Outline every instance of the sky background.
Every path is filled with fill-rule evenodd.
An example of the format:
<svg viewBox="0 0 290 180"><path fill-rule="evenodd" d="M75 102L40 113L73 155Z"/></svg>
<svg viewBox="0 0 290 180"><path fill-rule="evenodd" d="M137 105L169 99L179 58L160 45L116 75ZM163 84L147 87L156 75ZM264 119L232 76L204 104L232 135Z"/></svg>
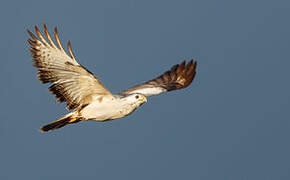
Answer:
<svg viewBox="0 0 290 180"><path fill-rule="evenodd" d="M289 83L290 71L290 2L285 0L240 0L150 1L117 0L111 1L31 1L1 1L0 5L1 36L0 49L1 55L0 76L1 86L0 100L1 117L0 124L0 180L26 179L35 180L65 179L76 180L81 178L88 179L127 179L137 180L160 179L173 180L180 179L213 180L290 180L290 87ZM128 117L104 123L86 122L70 125L59 130L44 134L38 130L41 126L66 114L65 104L58 104L47 89L48 85L41 85L36 76L36 69L32 65L27 39L27 28L33 30L33 25L41 25L46 22L51 33L56 25L63 44L71 40L73 50L79 62L100 78L107 88L116 93L133 85L152 79L167 70L173 65L192 58L198 61L197 74L193 84L186 89L148 98L148 102Z"/></svg>

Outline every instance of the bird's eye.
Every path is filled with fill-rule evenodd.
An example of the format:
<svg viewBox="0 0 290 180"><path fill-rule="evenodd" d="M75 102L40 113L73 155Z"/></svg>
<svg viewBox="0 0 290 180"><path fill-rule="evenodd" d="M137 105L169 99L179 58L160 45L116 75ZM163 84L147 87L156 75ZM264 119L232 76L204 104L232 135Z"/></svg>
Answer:
<svg viewBox="0 0 290 180"><path fill-rule="evenodd" d="M139 95L136 95L135 98L138 99L139 97Z"/></svg>

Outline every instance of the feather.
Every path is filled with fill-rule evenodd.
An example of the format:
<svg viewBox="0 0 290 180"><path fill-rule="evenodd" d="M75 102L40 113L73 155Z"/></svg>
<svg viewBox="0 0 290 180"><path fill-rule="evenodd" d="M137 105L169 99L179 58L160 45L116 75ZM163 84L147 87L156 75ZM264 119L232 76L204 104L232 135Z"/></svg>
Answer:
<svg viewBox="0 0 290 180"><path fill-rule="evenodd" d="M186 61L184 61L180 64L177 64L173 66L172 67L169 71L167 71L160 76L156 78L139 85L137 85L124 91L120 92L120 95L127 95L135 93L145 94L143 95L148 96L156 95L169 91L185 88L190 85L194 78L196 73L195 68L196 70L197 62L193 60L186 64Z"/></svg>
<svg viewBox="0 0 290 180"><path fill-rule="evenodd" d="M56 41L59 47L55 45L49 33L45 24L44 25L44 33L50 44L45 40L37 26L35 26L36 36L28 30L29 34L33 40L29 39L27 40L30 45L31 56L33 57L34 66L38 68L38 72L37 76L42 83L52 83L48 90L53 94L54 94L58 102L62 102L67 101L67 109L75 109L79 108L84 107L84 104L89 104L88 100L92 100L91 96L100 95L107 95L113 97L113 96L93 74L87 70L77 62L72 52L70 42L68 43L68 47L69 53L71 57L68 56L64 50L60 42L56 27L54 32Z"/></svg>

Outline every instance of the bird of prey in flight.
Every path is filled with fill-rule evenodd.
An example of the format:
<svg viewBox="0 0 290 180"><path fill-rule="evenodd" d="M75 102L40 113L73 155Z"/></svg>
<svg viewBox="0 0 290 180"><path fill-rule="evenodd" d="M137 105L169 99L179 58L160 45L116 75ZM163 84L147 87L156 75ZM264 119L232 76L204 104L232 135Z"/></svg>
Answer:
<svg viewBox="0 0 290 180"><path fill-rule="evenodd" d="M43 83L50 83L49 91L54 94L58 102L67 102L66 108L72 112L42 127L40 131L45 132L60 128L68 124L76 123L82 121L90 120L99 121L104 121L116 119L124 117L130 114L147 101L146 97L159 94L170 91L184 88L190 85L194 78L196 73L195 69L197 65L196 61L192 60L187 63L184 61L171 67L172 68L156 78L121 92L117 95L112 94L100 81L100 80L84 67L78 63L72 51L70 40L67 44L69 56L62 47L56 27L54 31L55 43L49 33L44 23L44 37L41 33L37 26L35 26L36 36L29 29L28 32L31 37L28 41L30 45L31 56L33 56L34 66L38 68L38 78Z"/></svg>

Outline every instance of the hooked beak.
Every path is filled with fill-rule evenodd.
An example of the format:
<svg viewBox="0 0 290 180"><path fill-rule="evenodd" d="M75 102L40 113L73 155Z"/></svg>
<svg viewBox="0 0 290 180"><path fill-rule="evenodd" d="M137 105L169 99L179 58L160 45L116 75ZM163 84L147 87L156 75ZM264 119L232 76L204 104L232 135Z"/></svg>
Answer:
<svg viewBox="0 0 290 180"><path fill-rule="evenodd" d="M147 100L146 96L143 96L142 98L142 102L147 102Z"/></svg>

